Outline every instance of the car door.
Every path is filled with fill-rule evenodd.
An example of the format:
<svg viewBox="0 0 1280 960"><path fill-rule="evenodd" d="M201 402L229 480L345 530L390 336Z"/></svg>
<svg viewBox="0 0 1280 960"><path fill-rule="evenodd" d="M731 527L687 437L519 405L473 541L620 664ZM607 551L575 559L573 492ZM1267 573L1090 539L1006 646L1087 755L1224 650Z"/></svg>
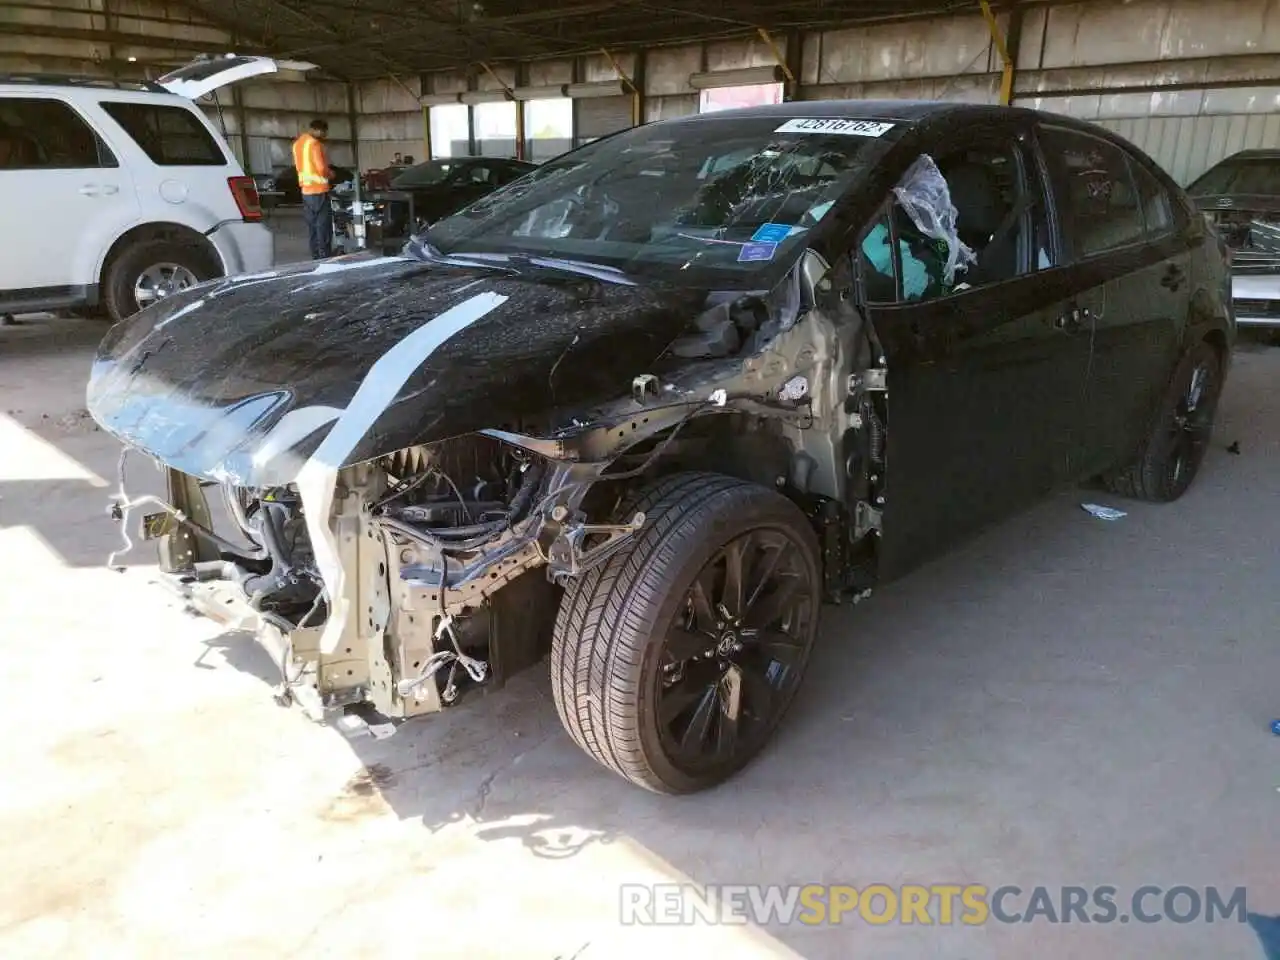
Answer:
<svg viewBox="0 0 1280 960"><path fill-rule="evenodd" d="M96 126L69 101L52 95L0 95L0 190L4 191L5 219L49 243L22 242L13 234L6 241L0 263L0 289L11 310L24 299L73 304L84 302L97 283L96 266L114 238L137 219L138 207L131 179ZM51 257L50 244L60 252Z"/></svg>
<svg viewBox="0 0 1280 960"><path fill-rule="evenodd" d="M889 214L872 225L861 241L859 273L868 317L887 357L887 424L879 567L882 578L899 575L951 543L1039 497L1070 473L1076 450L1075 418L1084 401L1089 337L1077 322L1069 281L1059 264L1058 242L1048 215L1043 168L1031 146L1029 122L1012 119L943 137L932 157L948 184L959 236L977 252L978 262L951 285L921 278L913 243L898 194L886 204ZM894 275L886 279L884 250L875 250L888 234Z"/></svg>
<svg viewBox="0 0 1280 960"><path fill-rule="evenodd" d="M1038 133L1048 165L1071 272L1078 277L1079 303L1093 327L1089 387L1081 434L1084 441L1079 476L1099 472L1130 459L1150 427L1150 417L1164 392L1188 315L1191 279L1190 246L1175 220L1175 207L1159 177L1118 144L1087 132L1046 123Z"/></svg>
<svg viewBox="0 0 1280 960"><path fill-rule="evenodd" d="M104 91L99 102L103 111L118 130L114 138L134 174L139 201L147 219L173 219L203 233L224 221L239 220L243 215L230 184L242 171L229 148L208 119L192 104L122 92Z"/></svg>

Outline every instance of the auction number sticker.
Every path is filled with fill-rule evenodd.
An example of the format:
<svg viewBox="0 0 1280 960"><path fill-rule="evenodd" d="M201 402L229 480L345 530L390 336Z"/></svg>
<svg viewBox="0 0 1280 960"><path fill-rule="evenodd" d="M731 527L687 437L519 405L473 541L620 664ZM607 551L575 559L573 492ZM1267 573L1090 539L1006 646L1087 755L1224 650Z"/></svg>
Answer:
<svg viewBox="0 0 1280 960"><path fill-rule="evenodd" d="M894 123L879 121L842 118L795 118L786 122L773 132L778 133L832 134L878 138L884 135L895 127Z"/></svg>

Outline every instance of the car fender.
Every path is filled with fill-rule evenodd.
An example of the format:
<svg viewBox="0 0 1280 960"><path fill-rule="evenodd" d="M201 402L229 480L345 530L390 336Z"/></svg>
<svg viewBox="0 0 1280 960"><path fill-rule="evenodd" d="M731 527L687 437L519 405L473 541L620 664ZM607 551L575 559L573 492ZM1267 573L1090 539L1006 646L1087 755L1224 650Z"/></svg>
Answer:
<svg viewBox="0 0 1280 960"><path fill-rule="evenodd" d="M96 254L96 265L91 274L101 284L109 261L123 246L122 241L131 234L141 235L150 231L160 234L177 229L189 231L200 236L225 273L226 265L214 244L208 240L208 234L221 225L225 218L215 216L205 208L194 210L185 210L175 204L170 216L162 220L139 217L120 227L111 238L111 242L87 253L91 256Z"/></svg>

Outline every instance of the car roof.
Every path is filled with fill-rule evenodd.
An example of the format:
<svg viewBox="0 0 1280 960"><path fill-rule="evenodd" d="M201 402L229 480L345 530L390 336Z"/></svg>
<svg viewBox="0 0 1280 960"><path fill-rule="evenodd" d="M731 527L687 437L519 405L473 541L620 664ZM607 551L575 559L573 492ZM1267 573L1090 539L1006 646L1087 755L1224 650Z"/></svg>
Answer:
<svg viewBox="0 0 1280 960"><path fill-rule="evenodd" d="M670 122L703 122L717 119L787 117L809 117L818 118L855 116L862 119L889 120L912 123L933 115L967 109L977 112L990 112L993 108L954 102L936 101L889 100L805 100L697 114L675 119Z"/></svg>
<svg viewBox="0 0 1280 960"><path fill-rule="evenodd" d="M1219 164L1240 159L1273 159L1280 160L1280 149L1274 148L1264 148L1260 149L1251 149L1237 152L1220 161Z"/></svg>

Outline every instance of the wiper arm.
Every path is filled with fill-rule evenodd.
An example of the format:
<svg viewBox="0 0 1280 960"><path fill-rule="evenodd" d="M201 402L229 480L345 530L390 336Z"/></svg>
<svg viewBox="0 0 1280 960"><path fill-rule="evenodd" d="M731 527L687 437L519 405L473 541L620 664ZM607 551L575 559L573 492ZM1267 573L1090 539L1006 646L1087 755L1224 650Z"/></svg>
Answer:
<svg viewBox="0 0 1280 960"><path fill-rule="evenodd" d="M610 283L624 285L636 285L621 269L587 262L523 254L510 254L479 252L457 252L445 255L433 249L434 255L429 259L446 264L508 270L518 273L521 268L546 270L564 274L588 277Z"/></svg>

